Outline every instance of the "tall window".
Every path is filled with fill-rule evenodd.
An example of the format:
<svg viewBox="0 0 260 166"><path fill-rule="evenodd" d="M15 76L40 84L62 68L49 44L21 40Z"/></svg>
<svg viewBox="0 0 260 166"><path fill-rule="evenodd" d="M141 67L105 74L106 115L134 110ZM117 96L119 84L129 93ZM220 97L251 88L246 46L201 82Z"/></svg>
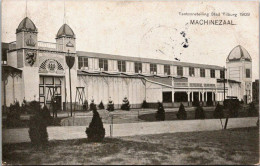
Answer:
<svg viewBox="0 0 260 166"><path fill-rule="evenodd" d="M225 76L225 72L222 70L220 70L220 78L224 79Z"/></svg>
<svg viewBox="0 0 260 166"><path fill-rule="evenodd" d="M150 64L150 73L152 74L156 74L157 72L157 65L155 64Z"/></svg>
<svg viewBox="0 0 260 166"><path fill-rule="evenodd" d="M81 69L83 67L88 67L88 58L86 57L78 57L78 68Z"/></svg>
<svg viewBox="0 0 260 166"><path fill-rule="evenodd" d="M142 73L142 64L143 63L135 62L134 66L135 64L135 73Z"/></svg>
<svg viewBox="0 0 260 166"><path fill-rule="evenodd" d="M250 69L246 69L246 78L250 78Z"/></svg>
<svg viewBox="0 0 260 166"><path fill-rule="evenodd" d="M177 66L177 75L179 76L183 76L183 67L181 66Z"/></svg>
<svg viewBox="0 0 260 166"><path fill-rule="evenodd" d="M211 78L215 78L215 71L216 70L212 69L211 68L210 73Z"/></svg>
<svg viewBox="0 0 260 166"><path fill-rule="evenodd" d="M200 72L200 77L205 77L205 69L202 69L201 67Z"/></svg>
<svg viewBox="0 0 260 166"><path fill-rule="evenodd" d="M108 71L108 60L104 59L99 59L99 68L103 68L104 71Z"/></svg>
<svg viewBox="0 0 260 166"><path fill-rule="evenodd" d="M170 65L164 65L164 72L166 75L170 75Z"/></svg>
<svg viewBox="0 0 260 166"><path fill-rule="evenodd" d="M194 67L189 67L189 76L194 77L195 75Z"/></svg>
<svg viewBox="0 0 260 166"><path fill-rule="evenodd" d="M118 71L122 72L126 72L126 62L124 61L118 61Z"/></svg>

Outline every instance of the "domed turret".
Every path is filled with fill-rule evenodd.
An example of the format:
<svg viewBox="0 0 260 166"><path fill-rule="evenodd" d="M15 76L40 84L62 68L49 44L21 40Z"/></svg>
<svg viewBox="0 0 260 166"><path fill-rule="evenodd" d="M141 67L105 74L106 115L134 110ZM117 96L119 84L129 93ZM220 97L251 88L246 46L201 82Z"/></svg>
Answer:
<svg viewBox="0 0 260 166"><path fill-rule="evenodd" d="M240 45L237 46L231 50L231 51L228 56L226 60L227 62L232 61L236 61L243 60L250 61L252 60L249 54L245 48Z"/></svg>
<svg viewBox="0 0 260 166"><path fill-rule="evenodd" d="M61 28L59 30L56 36L56 38L66 37L75 38L75 35L73 31L67 24L63 24Z"/></svg>
<svg viewBox="0 0 260 166"><path fill-rule="evenodd" d="M17 29L16 28L16 33L23 32L23 31L28 32L33 32L37 33L37 29L35 25L32 21L32 20L27 17L23 19L20 23Z"/></svg>

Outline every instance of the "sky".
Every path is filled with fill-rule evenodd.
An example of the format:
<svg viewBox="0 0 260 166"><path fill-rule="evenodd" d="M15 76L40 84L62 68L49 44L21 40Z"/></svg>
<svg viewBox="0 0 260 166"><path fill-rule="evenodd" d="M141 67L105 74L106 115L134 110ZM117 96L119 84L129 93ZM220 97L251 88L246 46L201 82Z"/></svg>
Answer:
<svg viewBox="0 0 260 166"><path fill-rule="evenodd" d="M76 35L76 43L77 51L81 51L94 52L127 56L153 58L168 60L172 60L176 58L183 62L187 62L225 66L226 59L232 49L238 45L243 46L249 53L252 58L253 74L253 79L259 79L259 9L257 0L256 2L214 1L201 2L193 1L102 1L72 0L27 0L27 11L26 9L26 0L2 0L2 42L11 42L16 40L15 31L19 24L26 15L34 22L39 31L38 36L38 41L55 42L56 34L63 23L67 23L73 30ZM231 20L235 25L191 25L189 20ZM209 18L203 15L199 16L188 16L180 15L180 13L198 13L209 13ZM237 14L237 17L233 16L211 16L212 12L219 13ZM242 13L249 13L249 16L239 16Z"/></svg>

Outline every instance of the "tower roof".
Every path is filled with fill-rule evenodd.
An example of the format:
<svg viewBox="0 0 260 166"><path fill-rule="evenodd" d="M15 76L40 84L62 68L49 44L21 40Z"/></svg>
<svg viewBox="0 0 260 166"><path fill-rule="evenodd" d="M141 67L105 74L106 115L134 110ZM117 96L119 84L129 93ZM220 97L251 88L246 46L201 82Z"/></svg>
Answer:
<svg viewBox="0 0 260 166"><path fill-rule="evenodd" d="M67 24L63 24L59 30L56 36L56 38L67 37L75 38L75 35L73 31Z"/></svg>
<svg viewBox="0 0 260 166"><path fill-rule="evenodd" d="M237 61L242 60L242 59L247 61L251 61L251 57L246 49L240 45L236 46L236 47L232 49L227 58L226 61Z"/></svg>
<svg viewBox="0 0 260 166"><path fill-rule="evenodd" d="M23 32L21 31L33 32L37 32L37 29L35 25L32 21L32 20L27 17L25 17L20 23L17 29L16 28L16 33Z"/></svg>

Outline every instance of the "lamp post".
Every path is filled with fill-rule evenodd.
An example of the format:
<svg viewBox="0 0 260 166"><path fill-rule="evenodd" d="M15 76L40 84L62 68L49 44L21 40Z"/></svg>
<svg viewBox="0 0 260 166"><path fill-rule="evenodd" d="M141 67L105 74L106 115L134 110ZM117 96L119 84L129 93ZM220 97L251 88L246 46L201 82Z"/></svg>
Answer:
<svg viewBox="0 0 260 166"><path fill-rule="evenodd" d="M71 116L72 118L72 97L71 82L71 69L73 66L75 61L75 57L70 55L70 51L69 49L67 54L68 54L66 57L66 62L69 68L69 78L70 92L70 102ZM68 44L67 47L69 47Z"/></svg>

